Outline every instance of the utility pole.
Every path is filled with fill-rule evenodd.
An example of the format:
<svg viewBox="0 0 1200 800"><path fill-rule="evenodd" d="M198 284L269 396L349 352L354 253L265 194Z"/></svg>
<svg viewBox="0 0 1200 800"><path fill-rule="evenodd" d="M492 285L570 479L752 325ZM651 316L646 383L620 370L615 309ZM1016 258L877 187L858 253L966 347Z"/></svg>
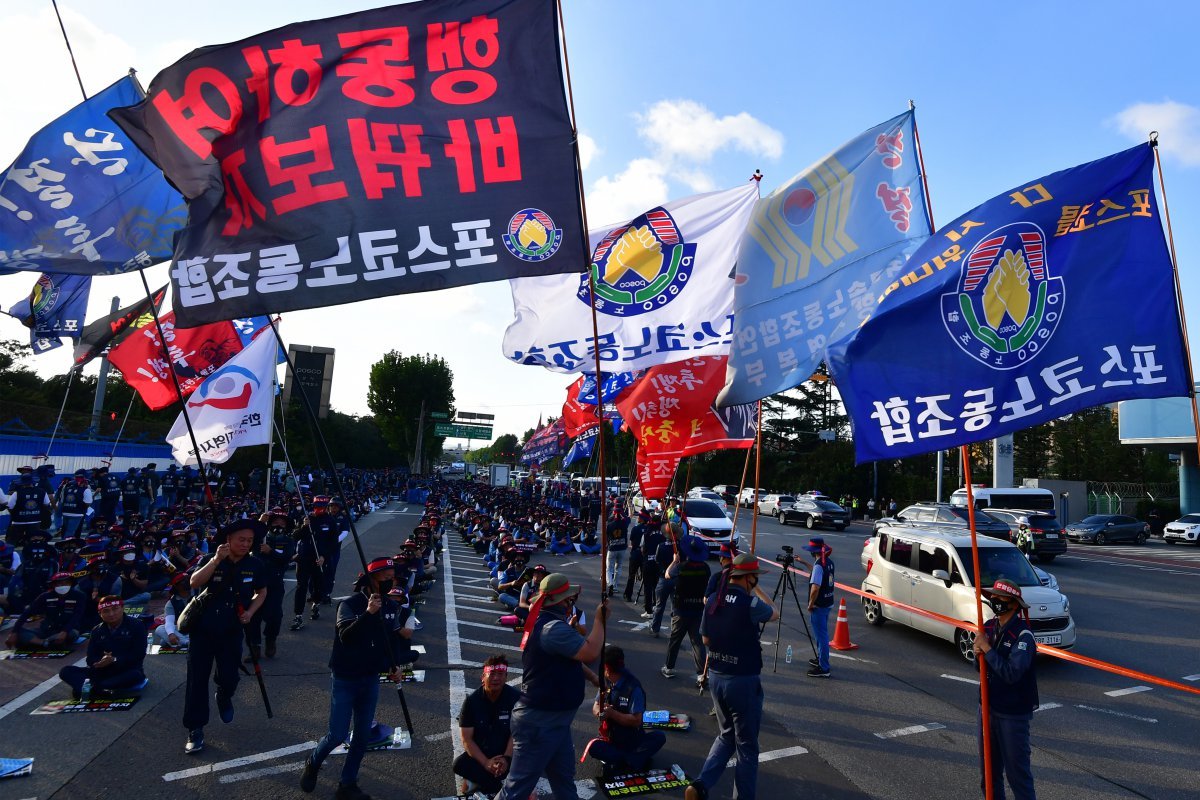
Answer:
<svg viewBox="0 0 1200 800"><path fill-rule="evenodd" d="M93 440L97 438L99 422L106 393L106 383L110 367L108 357L106 353L100 357L100 365L96 390L92 411L90 427L92 432L89 438ZM113 297L111 301L110 314L115 314L120 308L120 297Z"/></svg>
<svg viewBox="0 0 1200 800"><path fill-rule="evenodd" d="M413 461L414 465L414 472L417 474L422 474L422 458L423 454L422 449L423 444L424 422L426 403L425 399L422 399L416 439L416 444Z"/></svg>

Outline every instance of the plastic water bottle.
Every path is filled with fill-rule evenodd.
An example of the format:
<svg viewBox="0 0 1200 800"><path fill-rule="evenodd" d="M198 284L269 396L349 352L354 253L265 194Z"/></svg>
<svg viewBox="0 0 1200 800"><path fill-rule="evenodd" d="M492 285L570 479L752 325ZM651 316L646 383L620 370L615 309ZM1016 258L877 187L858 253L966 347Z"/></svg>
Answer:
<svg viewBox="0 0 1200 800"><path fill-rule="evenodd" d="M793 649L791 645L788 645L785 651L785 663L789 664L792 663L793 653Z"/></svg>
<svg viewBox="0 0 1200 800"><path fill-rule="evenodd" d="M90 700L90 695L92 686L90 679L85 679L81 688L81 699L86 702Z"/></svg>

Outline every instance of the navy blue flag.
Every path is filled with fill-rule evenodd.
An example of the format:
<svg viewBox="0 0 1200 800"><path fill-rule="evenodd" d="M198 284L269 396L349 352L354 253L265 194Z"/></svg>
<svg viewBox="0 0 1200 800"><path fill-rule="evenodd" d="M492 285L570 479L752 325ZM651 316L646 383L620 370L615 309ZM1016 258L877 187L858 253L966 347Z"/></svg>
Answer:
<svg viewBox="0 0 1200 800"><path fill-rule="evenodd" d="M30 295L12 306L7 313L19 320L30 329L31 347L36 355L60 347L62 338L79 339L83 330L91 283L91 276L67 275L45 273L38 278Z"/></svg>
<svg viewBox="0 0 1200 800"><path fill-rule="evenodd" d="M1125 399L1182 396L1189 390L1174 277L1153 189L1153 152L1147 144L1041 178L978 206L939 231L909 260L908 270L886 289L875 313L846 345L832 353L830 365L853 424L858 462L913 455L989 439L1049 421L1082 409Z"/></svg>
<svg viewBox="0 0 1200 800"><path fill-rule="evenodd" d="M556 5L552 0L427 0L290 25L231 44L200 48L155 76L144 103L110 113L189 200L188 225L178 240L171 272L175 313L181 326L527 276L584 271L589 255L581 214L573 134L561 76Z"/></svg>
<svg viewBox="0 0 1200 800"><path fill-rule="evenodd" d="M147 324L151 316L151 305L156 309L160 308L166 293L165 284L150 297L143 298L128 306L98 320L94 320L84 328L74 352L75 367L81 367L115 347L132 331Z"/></svg>
<svg viewBox="0 0 1200 800"><path fill-rule="evenodd" d="M128 75L74 108L35 134L6 172L0 176L0 275L23 271L49 271L81 275L117 274L169 259L174 234L181 229L187 216L183 198L167 183L159 169L133 144L130 138L105 115L110 109L138 102L143 96L134 79Z"/></svg>
<svg viewBox="0 0 1200 800"><path fill-rule="evenodd" d="M633 384L641 375L643 371L625 372L611 374L605 374L601 387L600 394L604 403L610 403L627 388ZM597 405L596 379L594 374L584 374L577 398L579 402L588 405Z"/></svg>
<svg viewBox="0 0 1200 800"><path fill-rule="evenodd" d="M576 461L590 458L594 450L600 428L596 427L583 433L575 439L563 460L562 465L565 468Z"/></svg>

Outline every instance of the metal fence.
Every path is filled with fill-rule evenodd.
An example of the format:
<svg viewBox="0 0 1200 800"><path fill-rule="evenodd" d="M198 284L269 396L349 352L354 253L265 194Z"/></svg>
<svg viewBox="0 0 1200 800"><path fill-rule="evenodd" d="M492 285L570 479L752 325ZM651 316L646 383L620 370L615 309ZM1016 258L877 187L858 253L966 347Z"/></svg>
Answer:
<svg viewBox="0 0 1200 800"><path fill-rule="evenodd" d="M1088 514L1122 514L1136 516L1141 516L1144 509L1153 506L1164 508L1179 507L1179 487L1177 483L1096 482L1088 482Z"/></svg>

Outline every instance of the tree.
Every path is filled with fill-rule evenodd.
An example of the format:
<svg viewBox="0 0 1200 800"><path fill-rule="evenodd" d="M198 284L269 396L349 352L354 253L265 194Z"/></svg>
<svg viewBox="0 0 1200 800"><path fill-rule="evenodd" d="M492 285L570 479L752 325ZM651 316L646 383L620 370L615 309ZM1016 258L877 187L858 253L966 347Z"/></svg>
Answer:
<svg viewBox="0 0 1200 800"><path fill-rule="evenodd" d="M381 360L372 365L369 384L368 404L383 435L394 451L412 455L417 444L419 421L424 403L425 427L420 463L411 463L414 471L422 464L432 463L441 453L444 437L433 437L433 424L429 414L440 411L453 417L455 399L453 385L453 373L442 358L429 355L404 355L394 350L385 354Z"/></svg>

